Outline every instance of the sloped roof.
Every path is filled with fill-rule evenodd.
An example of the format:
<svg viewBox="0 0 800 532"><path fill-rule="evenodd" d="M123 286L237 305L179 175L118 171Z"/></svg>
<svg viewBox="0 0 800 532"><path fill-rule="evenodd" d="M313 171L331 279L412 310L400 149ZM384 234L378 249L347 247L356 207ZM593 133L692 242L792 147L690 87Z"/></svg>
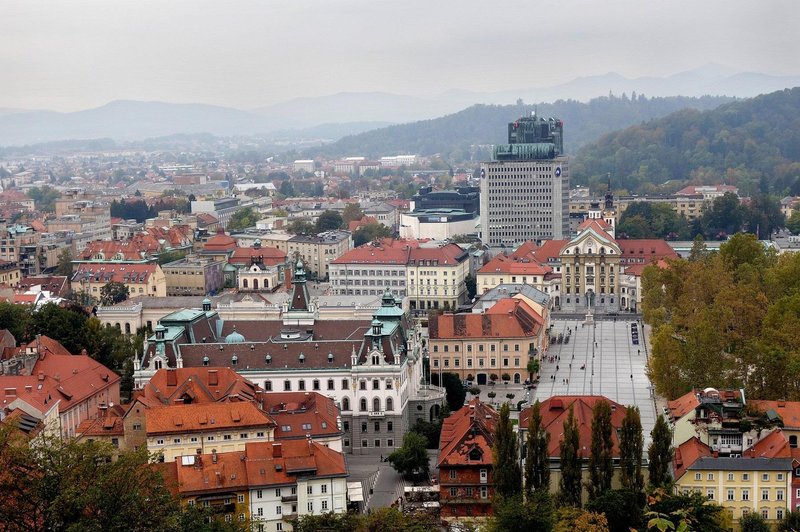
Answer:
<svg viewBox="0 0 800 532"><path fill-rule="evenodd" d="M788 458L792 456L790 447L785 435L781 429L776 429L760 440L753 446L742 454L743 457L756 458Z"/></svg>
<svg viewBox="0 0 800 532"><path fill-rule="evenodd" d="M258 389L256 385L229 368L223 367L204 367L200 366L169 369L163 368L157 371L145 385L142 390L142 396L159 404L169 405L176 404L183 404L183 397L189 397L192 403L209 403L223 401L250 401L255 400Z"/></svg>
<svg viewBox="0 0 800 532"><path fill-rule="evenodd" d="M193 463L184 465L181 459L174 460L174 467L177 474L177 480L178 490L182 495L210 493L221 491L237 491L246 489L248 484L247 468L244 459L245 452L227 452L223 453L194 455L189 459Z"/></svg>
<svg viewBox="0 0 800 532"><path fill-rule="evenodd" d="M492 447L494 440L494 433L499 417L496 411L476 398L463 407L444 419L440 437L438 467L473 465L492 465ZM480 461L469 460L469 454L473 449L478 449L481 457Z"/></svg>
<svg viewBox="0 0 800 532"><path fill-rule="evenodd" d="M612 430L612 457L619 457L619 440L616 432L620 429L627 407L601 396L553 396L540 403L542 425L550 435L548 453L549 457L560 457L559 445L563 437L563 425L567 418L570 406L572 405L579 432L579 455L583 458L588 458L590 454L591 438L591 424L593 416L593 409L599 401L607 401L611 406L612 412L611 419L612 427L616 430ZM527 407L520 415L519 427L528 428L532 407Z"/></svg>
<svg viewBox="0 0 800 532"><path fill-rule="evenodd" d="M276 248L267 246L261 247L239 247L234 250L228 260L228 264L243 265L249 265L254 261L260 264L268 265L268 266L286 263L288 254Z"/></svg>
<svg viewBox="0 0 800 532"><path fill-rule="evenodd" d="M125 284L142 284L148 282L151 275L155 274L159 267L155 264L121 264L96 262L94 263L80 263L72 276L72 282L93 282L100 283L117 282Z"/></svg>
<svg viewBox="0 0 800 532"><path fill-rule="evenodd" d="M148 436L177 433L229 430L243 428L267 428L274 425L272 419L250 402L243 402L231 403L215 403L180 405L174 405L146 409L146 428Z"/></svg>
<svg viewBox="0 0 800 532"><path fill-rule="evenodd" d="M674 259L678 259L679 255L664 239L621 239L616 241L618 246L620 247L622 260L634 258L638 259L643 258L647 262L654 262L665 258Z"/></svg>
<svg viewBox="0 0 800 532"><path fill-rule="evenodd" d="M667 406L669 410L671 419L676 420L681 418L698 407L700 403L695 391L693 390L674 400L668 401Z"/></svg>
<svg viewBox="0 0 800 532"><path fill-rule="evenodd" d="M309 436L313 437L333 436L341 433L337 421L340 412L332 399L316 392L273 392L261 394L261 401L262 409L268 413L276 423L275 440L280 440L303 438Z"/></svg>
<svg viewBox="0 0 800 532"><path fill-rule="evenodd" d="M712 451L710 447L702 442L695 436L682 444L674 451L673 459L674 479L679 480L692 464L693 465L699 458L706 456L712 456Z"/></svg>
<svg viewBox="0 0 800 532"><path fill-rule="evenodd" d="M431 339L480 338L521 338L535 336L540 331L544 321L540 315L522 300L514 298L506 298L500 300L486 312L482 314L473 313L443 314L433 316L429 323L429 335Z"/></svg>
<svg viewBox="0 0 800 532"><path fill-rule="evenodd" d="M498 273L522 275L543 275L552 272L552 268L546 265L541 264L534 259L527 257L517 257L516 253L511 256L507 256L500 254L495 257L489 262L479 269L478 274L487 274Z"/></svg>
<svg viewBox="0 0 800 532"><path fill-rule="evenodd" d="M796 401L768 400L749 400L748 403L763 412L772 410L781 418L784 428L800 429L800 402Z"/></svg>
<svg viewBox="0 0 800 532"><path fill-rule="evenodd" d="M246 458L245 463L250 487L295 484L298 472L313 472L313 476L317 478L326 477L344 477L348 475L347 468L344 455L319 443L309 440L287 440L280 442L254 442L246 444Z"/></svg>

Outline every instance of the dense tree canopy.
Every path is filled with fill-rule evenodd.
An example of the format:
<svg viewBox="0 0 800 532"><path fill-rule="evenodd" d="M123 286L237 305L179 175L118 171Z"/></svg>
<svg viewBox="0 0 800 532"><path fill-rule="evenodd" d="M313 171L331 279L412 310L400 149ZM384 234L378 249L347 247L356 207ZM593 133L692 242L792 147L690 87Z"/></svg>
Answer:
<svg viewBox="0 0 800 532"><path fill-rule="evenodd" d="M235 212L231 217L226 226L226 230L230 232L242 231L243 230L255 226L260 218L259 214L250 207L245 207Z"/></svg>
<svg viewBox="0 0 800 532"><path fill-rule="evenodd" d="M427 452L427 438L417 432L409 431L404 435L402 446L389 455L388 460L397 472L408 478L419 476L427 477L429 470L429 456Z"/></svg>
<svg viewBox="0 0 800 532"><path fill-rule="evenodd" d="M609 174L624 181L631 192L654 192L653 187L671 181L679 184L690 183L725 183L738 186L743 194L749 196L762 192L772 191L778 195L797 189L800 181L800 132L796 126L800 113L800 88L795 88L724 104L710 111L682 110L661 118L606 135L581 150L570 170L576 184L584 184L603 179Z"/></svg>
<svg viewBox="0 0 800 532"><path fill-rule="evenodd" d="M650 375L658 391L670 399L693 389L707 386L745 388L753 398L782 397L793 400L800 397L800 342L794 332L800 323L800 257L795 254L776 255L757 241L753 235L739 233L722 245L719 253L709 254L700 260L671 262L668 268L646 268L643 275L644 319L653 326Z"/></svg>
<svg viewBox="0 0 800 532"><path fill-rule="evenodd" d="M508 403L504 403L500 409L498 422L494 433L493 454L493 476L496 495L503 497L512 497L521 493L522 479L519 461L518 445L516 435L513 430L510 418L510 409Z"/></svg>

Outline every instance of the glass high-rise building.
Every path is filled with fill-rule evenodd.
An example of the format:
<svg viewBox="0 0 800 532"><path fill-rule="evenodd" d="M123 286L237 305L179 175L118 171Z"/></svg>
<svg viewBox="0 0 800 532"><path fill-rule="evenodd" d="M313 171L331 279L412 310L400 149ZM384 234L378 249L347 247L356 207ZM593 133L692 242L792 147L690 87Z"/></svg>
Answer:
<svg viewBox="0 0 800 532"><path fill-rule="evenodd" d="M482 163L480 184L481 192L480 217L482 242L494 247L506 246L512 247L529 240L538 241L569 238L569 171L568 158L563 155L563 121L553 118L541 118L534 115L522 118L509 124L507 144L494 146L492 162Z"/></svg>

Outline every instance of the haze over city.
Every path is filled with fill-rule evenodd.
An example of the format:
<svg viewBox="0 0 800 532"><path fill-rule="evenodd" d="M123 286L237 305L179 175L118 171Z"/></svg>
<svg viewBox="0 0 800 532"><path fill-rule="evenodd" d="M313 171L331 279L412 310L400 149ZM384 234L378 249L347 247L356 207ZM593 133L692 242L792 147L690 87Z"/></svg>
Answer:
<svg viewBox="0 0 800 532"><path fill-rule="evenodd" d="M0 108L77 111L121 99L206 103L248 109L302 97L313 97L346 91L363 92L377 91L418 96L433 96L452 89L482 92L557 85L577 78L615 72L625 77L666 76L711 64L730 72L758 72L781 76L800 75L795 38L800 5L792 0L768 2L723 1L693 2L582 1L546 2L524 7L512 2L422 2L317 1L196 3L183 1L9 1L3 3L4 42L0 50L0 71L6 81L0 99Z"/></svg>

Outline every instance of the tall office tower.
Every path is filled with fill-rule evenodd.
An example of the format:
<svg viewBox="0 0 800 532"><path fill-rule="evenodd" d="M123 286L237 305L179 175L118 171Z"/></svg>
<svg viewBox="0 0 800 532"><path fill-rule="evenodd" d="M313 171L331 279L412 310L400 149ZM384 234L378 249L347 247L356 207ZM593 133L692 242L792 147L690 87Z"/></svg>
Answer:
<svg viewBox="0 0 800 532"><path fill-rule="evenodd" d="M493 161L481 164L481 197L480 210L481 238L484 243L494 247L505 246L513 247L527 240L537 241L569 238L569 183L568 158L563 155L563 121L553 118L539 118L534 114L530 117L523 117L508 125L508 144L494 146Z"/></svg>

